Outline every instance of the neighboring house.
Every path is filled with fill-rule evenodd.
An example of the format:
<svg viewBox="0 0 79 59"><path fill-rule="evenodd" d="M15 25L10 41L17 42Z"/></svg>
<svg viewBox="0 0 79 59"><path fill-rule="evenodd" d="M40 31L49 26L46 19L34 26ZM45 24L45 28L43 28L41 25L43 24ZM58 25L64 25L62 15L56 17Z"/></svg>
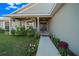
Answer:
<svg viewBox="0 0 79 59"><path fill-rule="evenodd" d="M79 55L79 25L78 27L79 23L79 4L63 4L47 3L41 3L37 4L30 4L17 10L11 14L7 15L4 16L10 17L10 25L9 30L10 32L12 28L16 29L16 26L22 26L24 25L27 29L27 26L33 26L33 28L34 28L39 32L49 32L60 38L60 40L64 40L64 41L68 42L69 46L69 47L75 54Z"/></svg>
<svg viewBox="0 0 79 59"><path fill-rule="evenodd" d="M9 18L7 18L3 17L5 18L0 18L0 28L7 30L9 30Z"/></svg>

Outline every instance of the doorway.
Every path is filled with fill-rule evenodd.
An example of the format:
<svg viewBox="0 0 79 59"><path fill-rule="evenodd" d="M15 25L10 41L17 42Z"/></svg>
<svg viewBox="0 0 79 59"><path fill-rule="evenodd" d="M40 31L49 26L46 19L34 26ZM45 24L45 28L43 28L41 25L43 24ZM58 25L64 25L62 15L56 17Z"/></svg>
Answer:
<svg viewBox="0 0 79 59"><path fill-rule="evenodd" d="M47 22L40 22L40 32L44 33L48 31L47 27L48 28L47 26Z"/></svg>

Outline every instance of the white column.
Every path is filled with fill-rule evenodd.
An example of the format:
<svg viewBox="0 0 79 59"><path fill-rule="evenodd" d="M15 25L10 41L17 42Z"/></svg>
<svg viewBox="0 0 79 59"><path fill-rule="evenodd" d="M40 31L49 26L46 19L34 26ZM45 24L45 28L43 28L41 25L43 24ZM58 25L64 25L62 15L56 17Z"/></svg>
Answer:
<svg viewBox="0 0 79 59"><path fill-rule="evenodd" d="M9 35L11 35L11 33L12 23L11 18L9 18Z"/></svg>
<svg viewBox="0 0 79 59"><path fill-rule="evenodd" d="M25 28L27 28L26 24L27 26L26 21L25 19L25 21Z"/></svg>
<svg viewBox="0 0 79 59"><path fill-rule="evenodd" d="M5 21L3 21L3 29L5 29Z"/></svg>
<svg viewBox="0 0 79 59"><path fill-rule="evenodd" d="M39 24L39 17L37 17L37 31L39 32L40 31Z"/></svg>

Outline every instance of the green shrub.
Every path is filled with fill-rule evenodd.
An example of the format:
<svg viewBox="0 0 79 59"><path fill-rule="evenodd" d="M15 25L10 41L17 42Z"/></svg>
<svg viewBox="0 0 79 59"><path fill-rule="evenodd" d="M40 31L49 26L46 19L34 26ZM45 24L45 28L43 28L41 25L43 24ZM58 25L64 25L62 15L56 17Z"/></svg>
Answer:
<svg viewBox="0 0 79 59"><path fill-rule="evenodd" d="M5 26L6 31L9 31L9 26Z"/></svg>
<svg viewBox="0 0 79 59"><path fill-rule="evenodd" d="M24 36L25 35L29 36L30 38L31 36L35 36L36 33L35 30L32 27L28 27L28 29L25 29L25 27L24 26L21 26L21 27L16 27L16 30L14 31L13 29L12 32L14 34L16 35ZM14 32L16 32L14 33Z"/></svg>
<svg viewBox="0 0 79 59"><path fill-rule="evenodd" d="M16 27L16 31L15 35L20 35L20 27Z"/></svg>
<svg viewBox="0 0 79 59"><path fill-rule="evenodd" d="M67 56L69 51L68 48L59 48L59 51L62 56Z"/></svg>
<svg viewBox="0 0 79 59"><path fill-rule="evenodd" d="M58 44L58 48L59 50L61 55L64 56L68 55L68 43L63 41L62 41Z"/></svg>
<svg viewBox="0 0 79 59"><path fill-rule="evenodd" d="M5 29L1 28L0 29L0 33L4 33L5 31Z"/></svg>
<svg viewBox="0 0 79 59"><path fill-rule="evenodd" d="M15 35L15 30L13 28L11 31L12 36L13 35Z"/></svg>
<svg viewBox="0 0 79 59"><path fill-rule="evenodd" d="M61 40L50 33L49 36L52 41L55 45L57 47L60 41Z"/></svg>
<svg viewBox="0 0 79 59"><path fill-rule="evenodd" d="M35 31L31 26L25 31L27 32L27 36L34 36L35 35Z"/></svg>
<svg viewBox="0 0 79 59"><path fill-rule="evenodd" d="M50 39L53 39L53 35L50 33L49 35Z"/></svg>
<svg viewBox="0 0 79 59"><path fill-rule="evenodd" d="M40 38L40 34L37 32L36 31L34 38L35 36L35 40L36 39Z"/></svg>
<svg viewBox="0 0 79 59"><path fill-rule="evenodd" d="M60 39L55 37L54 36L52 40L56 47L57 45L58 47L58 45L60 41Z"/></svg>
<svg viewBox="0 0 79 59"><path fill-rule="evenodd" d="M24 26L20 26L22 27L16 27L16 35L24 35L22 36L26 35L26 30Z"/></svg>
<svg viewBox="0 0 79 59"><path fill-rule="evenodd" d="M26 30L24 26L19 28L21 29L20 30L22 35L26 35Z"/></svg>

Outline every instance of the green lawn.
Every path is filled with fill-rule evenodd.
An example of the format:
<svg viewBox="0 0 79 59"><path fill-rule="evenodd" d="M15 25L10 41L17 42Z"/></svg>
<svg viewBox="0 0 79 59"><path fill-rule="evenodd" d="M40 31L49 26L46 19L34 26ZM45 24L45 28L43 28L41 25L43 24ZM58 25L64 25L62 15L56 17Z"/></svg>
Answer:
<svg viewBox="0 0 79 59"><path fill-rule="evenodd" d="M0 55L7 56L7 55L10 56L25 56L26 55L27 56L32 55L36 55L38 45L39 39L34 38L34 37L20 36L14 36L6 35L2 33L0 33Z"/></svg>

